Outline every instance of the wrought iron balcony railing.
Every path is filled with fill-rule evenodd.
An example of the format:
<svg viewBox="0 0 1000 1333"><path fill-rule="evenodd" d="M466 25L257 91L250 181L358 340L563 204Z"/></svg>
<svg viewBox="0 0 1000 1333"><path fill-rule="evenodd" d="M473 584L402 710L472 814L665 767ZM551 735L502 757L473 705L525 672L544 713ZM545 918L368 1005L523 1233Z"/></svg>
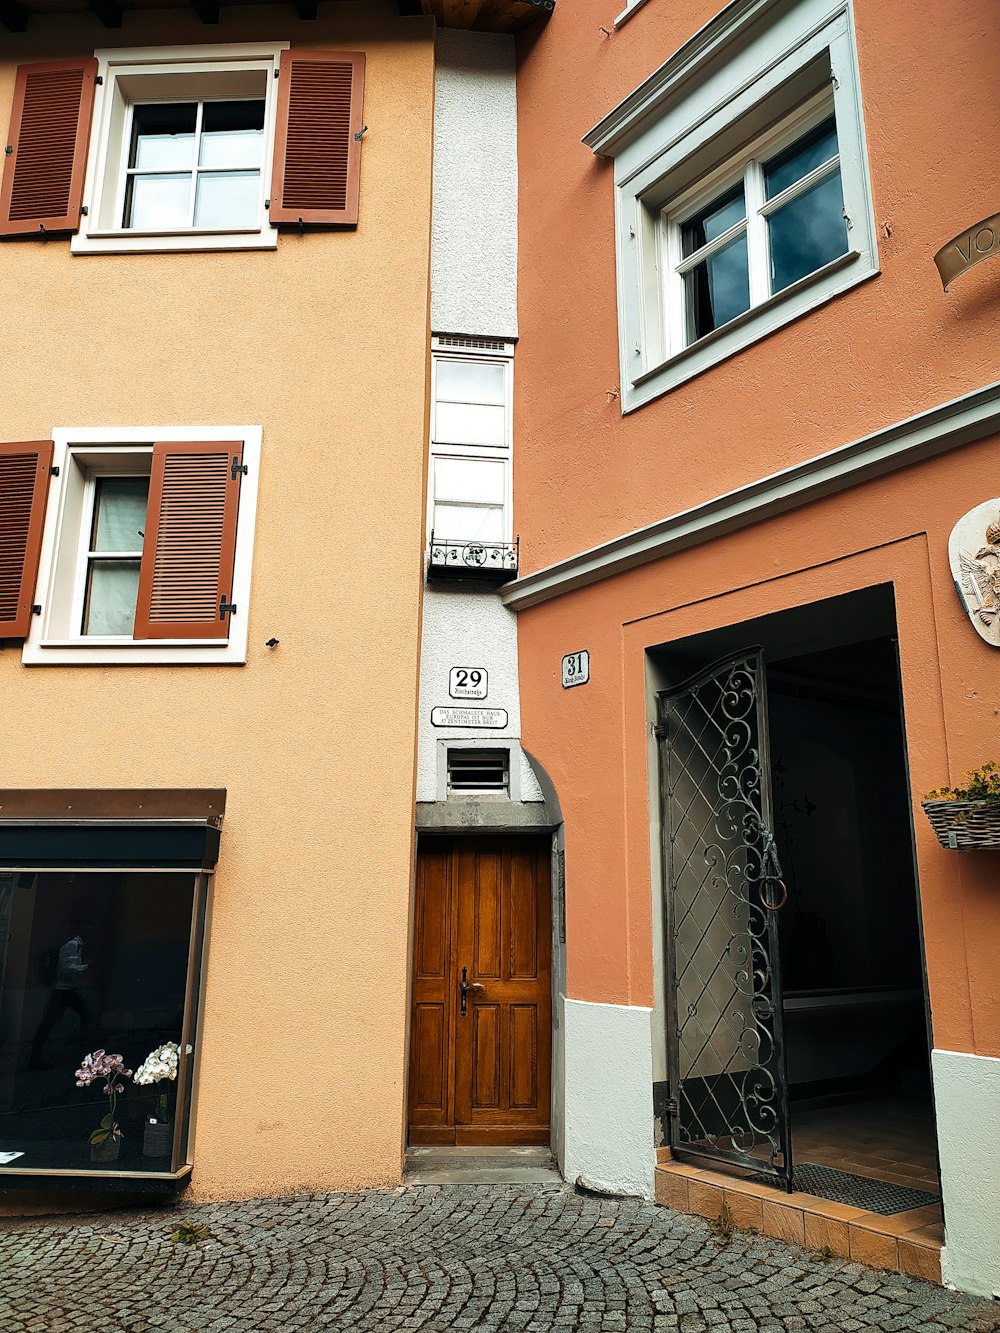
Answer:
<svg viewBox="0 0 1000 1333"><path fill-rule="evenodd" d="M428 567L428 581L476 581L497 584L506 582L516 577L518 569L519 538L512 543L476 541L450 541L442 538L432 531L430 543L430 557Z"/></svg>

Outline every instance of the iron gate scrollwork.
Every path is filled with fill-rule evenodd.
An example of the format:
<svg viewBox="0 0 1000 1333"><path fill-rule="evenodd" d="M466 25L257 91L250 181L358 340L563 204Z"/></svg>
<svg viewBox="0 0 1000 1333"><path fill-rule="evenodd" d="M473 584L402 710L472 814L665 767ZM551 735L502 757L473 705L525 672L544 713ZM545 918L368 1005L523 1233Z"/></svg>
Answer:
<svg viewBox="0 0 1000 1333"><path fill-rule="evenodd" d="M772 833L765 671L762 651L756 649L722 660L657 698L665 899L668 1056L671 1146L689 1155L736 1163L774 1177L790 1188L792 1169L783 1047L777 916L785 896Z"/></svg>

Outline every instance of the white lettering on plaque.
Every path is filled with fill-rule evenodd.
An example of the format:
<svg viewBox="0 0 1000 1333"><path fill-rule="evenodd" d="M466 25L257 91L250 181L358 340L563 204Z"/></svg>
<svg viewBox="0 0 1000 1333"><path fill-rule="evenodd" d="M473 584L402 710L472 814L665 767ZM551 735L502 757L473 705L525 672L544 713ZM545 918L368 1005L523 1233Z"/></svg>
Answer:
<svg viewBox="0 0 1000 1333"><path fill-rule="evenodd" d="M463 698L482 699L487 697L488 687L488 672L482 668L453 667L450 671L449 678L449 693L451 698Z"/></svg>
<svg viewBox="0 0 1000 1333"><path fill-rule="evenodd" d="M494 708L454 707L440 706L431 710L431 725L438 727L465 728L505 728L508 722L507 710Z"/></svg>
<svg viewBox="0 0 1000 1333"><path fill-rule="evenodd" d="M590 667L588 650L582 650L563 656L562 661L562 684L565 689L589 682L589 673Z"/></svg>

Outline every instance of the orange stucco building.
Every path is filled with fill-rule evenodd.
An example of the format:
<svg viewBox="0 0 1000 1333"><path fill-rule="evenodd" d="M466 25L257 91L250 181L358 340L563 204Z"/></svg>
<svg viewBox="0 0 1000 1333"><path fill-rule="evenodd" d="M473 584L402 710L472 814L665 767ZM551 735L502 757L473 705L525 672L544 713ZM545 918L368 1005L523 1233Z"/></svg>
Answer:
<svg viewBox="0 0 1000 1333"><path fill-rule="evenodd" d="M661 1146L660 1192L684 1206L692 1170L715 1202L756 1167L781 1234L810 1236L805 1168L829 1167L919 1190L875 1261L934 1274L942 1235L944 1279L980 1293L1000 1292L999 1160L993 1131L1000 1099L1000 901L993 853L942 846L920 808L923 795L998 757L997 648L989 639L1000 404L994 331L1000 269L991 255L998 198L989 164L1000 124L996 91L1000 20L993 4L963 0L938 24L902 2L639 0L620 13L602 0L560 8L538 41L524 43L519 73L521 218L517 505L522 574L503 594L518 616L524 744L552 780L565 822L566 972L561 1015L565 1106L559 1148L565 1171L648 1193ZM958 237L957 275L944 291L934 255ZM862 1257L866 1237L844 1225L834 1244Z"/></svg>

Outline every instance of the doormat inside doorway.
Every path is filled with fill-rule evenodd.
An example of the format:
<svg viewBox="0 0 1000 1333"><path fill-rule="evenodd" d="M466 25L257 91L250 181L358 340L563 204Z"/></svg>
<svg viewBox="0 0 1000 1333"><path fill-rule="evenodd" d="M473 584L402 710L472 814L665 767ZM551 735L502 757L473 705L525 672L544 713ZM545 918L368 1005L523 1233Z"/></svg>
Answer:
<svg viewBox="0 0 1000 1333"><path fill-rule="evenodd" d="M794 1166L793 1177L794 1188L798 1191L881 1215L888 1216L940 1202L940 1196L929 1192L861 1176L818 1164L805 1163ZM773 1184L773 1177L751 1176L754 1183Z"/></svg>

